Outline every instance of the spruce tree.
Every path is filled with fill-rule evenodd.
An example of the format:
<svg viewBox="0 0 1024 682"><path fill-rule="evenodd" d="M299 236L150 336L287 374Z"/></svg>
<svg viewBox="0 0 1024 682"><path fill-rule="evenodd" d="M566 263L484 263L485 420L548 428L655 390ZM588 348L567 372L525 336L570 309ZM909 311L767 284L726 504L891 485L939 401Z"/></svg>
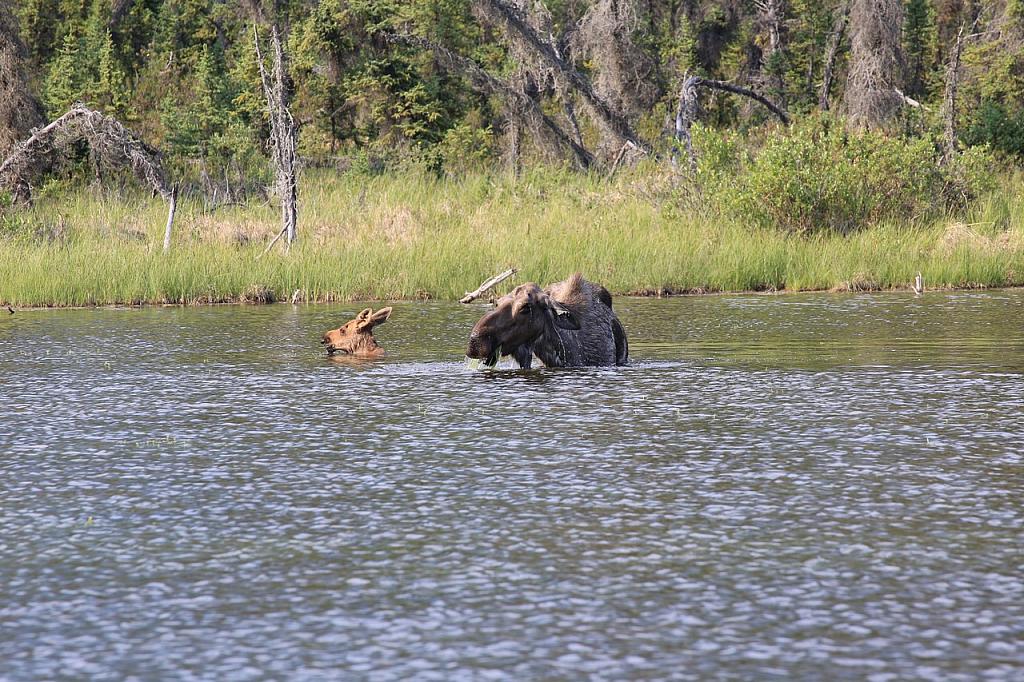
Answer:
<svg viewBox="0 0 1024 682"><path fill-rule="evenodd" d="M126 116L129 97L126 82L126 78L115 55L113 40L108 30L106 36L99 53L97 68L98 74L92 96L96 103L118 118L122 118Z"/></svg>
<svg viewBox="0 0 1024 682"><path fill-rule="evenodd" d="M63 38L60 49L49 66L48 75L44 84L43 100L50 118L54 118L63 114L82 94L82 74L80 57L79 40L73 31L68 31Z"/></svg>
<svg viewBox="0 0 1024 682"><path fill-rule="evenodd" d="M906 94L919 99L928 96L935 74L937 37L935 30L935 12L930 0L907 0L903 36L906 65Z"/></svg>

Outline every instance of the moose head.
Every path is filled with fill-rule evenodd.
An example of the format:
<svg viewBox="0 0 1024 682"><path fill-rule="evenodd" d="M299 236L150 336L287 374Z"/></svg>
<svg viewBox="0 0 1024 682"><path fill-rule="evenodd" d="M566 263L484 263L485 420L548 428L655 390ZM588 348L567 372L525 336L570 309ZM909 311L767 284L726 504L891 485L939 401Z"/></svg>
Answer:
<svg viewBox="0 0 1024 682"><path fill-rule="evenodd" d="M330 330L323 335L321 343L326 346L328 356L338 352L349 355L363 357L379 357L384 355L385 351L377 342L373 335L373 327L387 321L392 311L391 307L380 308L375 312L370 308L363 309L355 318L336 329Z"/></svg>
<svg viewBox="0 0 1024 682"><path fill-rule="evenodd" d="M471 332L467 353L468 357L482 360L485 365L494 366L501 355L510 355L523 367L529 367L535 343L546 337L557 339L556 328L575 331L580 329L580 321L572 310L555 300L535 283L528 283L519 286L496 301L494 309L485 314L476 324Z"/></svg>

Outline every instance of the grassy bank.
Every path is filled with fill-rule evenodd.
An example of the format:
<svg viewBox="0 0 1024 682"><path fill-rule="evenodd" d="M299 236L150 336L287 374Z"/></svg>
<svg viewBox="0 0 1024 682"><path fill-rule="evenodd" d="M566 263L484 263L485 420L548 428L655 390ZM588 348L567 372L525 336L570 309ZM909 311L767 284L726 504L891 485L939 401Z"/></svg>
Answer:
<svg viewBox="0 0 1024 682"><path fill-rule="evenodd" d="M166 205L150 197L102 195L84 190L54 198L41 197L30 210L5 215L0 230L0 303L21 306L212 302L287 298L298 288L308 300L427 297L453 299L508 265L521 268L519 280L554 281L578 269L617 293L765 290L882 289L906 287L920 271L928 288L1024 285L1024 199L1017 183L1006 181L1003 188L975 202L964 215L879 225L844 236L826 233L808 237L746 224L743 217L703 206L699 197L681 195L661 173L641 169L606 180L549 170L530 171L517 179L504 175L478 175L459 180L440 180L415 172L378 176L305 174L300 190L300 240L287 255L279 248L262 258L257 257L277 228L278 214L274 207L256 204L205 211L201 205L181 201L171 253L160 252Z"/></svg>

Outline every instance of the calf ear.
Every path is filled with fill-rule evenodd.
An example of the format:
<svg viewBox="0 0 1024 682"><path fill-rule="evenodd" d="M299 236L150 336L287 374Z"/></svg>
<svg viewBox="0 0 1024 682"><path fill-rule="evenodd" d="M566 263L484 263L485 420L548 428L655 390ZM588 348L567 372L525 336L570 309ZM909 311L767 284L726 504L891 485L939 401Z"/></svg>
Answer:
<svg viewBox="0 0 1024 682"><path fill-rule="evenodd" d="M382 324L388 320L392 312L392 307L386 307L380 309L371 315L370 321L375 325Z"/></svg>
<svg viewBox="0 0 1024 682"><path fill-rule="evenodd" d="M560 328L567 330L580 330L580 324L576 315L566 307L552 299L550 303L555 325Z"/></svg>
<svg viewBox="0 0 1024 682"><path fill-rule="evenodd" d="M372 308L366 308L359 313L354 319L356 332L360 332L365 330L373 325L372 318Z"/></svg>

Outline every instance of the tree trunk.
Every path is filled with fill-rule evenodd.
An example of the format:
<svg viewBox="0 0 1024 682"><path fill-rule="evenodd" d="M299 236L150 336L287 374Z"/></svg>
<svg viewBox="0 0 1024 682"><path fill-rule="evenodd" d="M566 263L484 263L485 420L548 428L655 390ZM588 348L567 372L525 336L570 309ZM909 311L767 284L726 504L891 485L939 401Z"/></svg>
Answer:
<svg viewBox="0 0 1024 682"><path fill-rule="evenodd" d="M785 108L785 82L778 63L782 53L782 34L784 22L785 10L782 0L756 0L755 4L767 35L767 45L763 55L761 66L763 81L768 87L770 92L776 99L781 107Z"/></svg>
<svg viewBox="0 0 1024 682"><path fill-rule="evenodd" d="M944 140L943 159L944 163L948 163L954 159L957 152L956 101L958 89L958 82L963 43L964 25L961 25L947 66L946 73L943 111L944 125Z"/></svg>
<svg viewBox="0 0 1024 682"><path fill-rule="evenodd" d="M276 20L271 24L270 39L273 61L272 72L267 74L259 42L258 27L254 24L254 42L271 128L270 142L276 181L275 185L281 206L282 231L289 246L297 239L297 208L296 149L297 126L289 108L291 94L286 78L286 58L279 29Z"/></svg>
<svg viewBox="0 0 1024 682"><path fill-rule="evenodd" d="M675 123L677 140L687 152L691 174L695 174L697 169L697 161L691 138L690 129L698 111L699 86L739 95L749 98L760 104L776 115L783 124L787 125L791 122L785 111L766 97L749 89L719 80L707 79L696 76L687 76L684 80L680 93ZM676 158L674 153L671 161L676 164Z"/></svg>
<svg viewBox="0 0 1024 682"><path fill-rule="evenodd" d="M851 0L845 0L837 12L833 28L828 40L824 60L824 67L823 78L819 98L819 110L824 111L829 110L830 104L829 100L834 78L834 73L840 47L846 30L851 8Z"/></svg>
<svg viewBox="0 0 1024 682"><path fill-rule="evenodd" d="M903 6L901 0L853 0L850 19L851 41L851 59L845 99L849 124L852 129L888 129L893 125L903 100L894 92L900 85L899 79L902 66L901 35L903 20Z"/></svg>

